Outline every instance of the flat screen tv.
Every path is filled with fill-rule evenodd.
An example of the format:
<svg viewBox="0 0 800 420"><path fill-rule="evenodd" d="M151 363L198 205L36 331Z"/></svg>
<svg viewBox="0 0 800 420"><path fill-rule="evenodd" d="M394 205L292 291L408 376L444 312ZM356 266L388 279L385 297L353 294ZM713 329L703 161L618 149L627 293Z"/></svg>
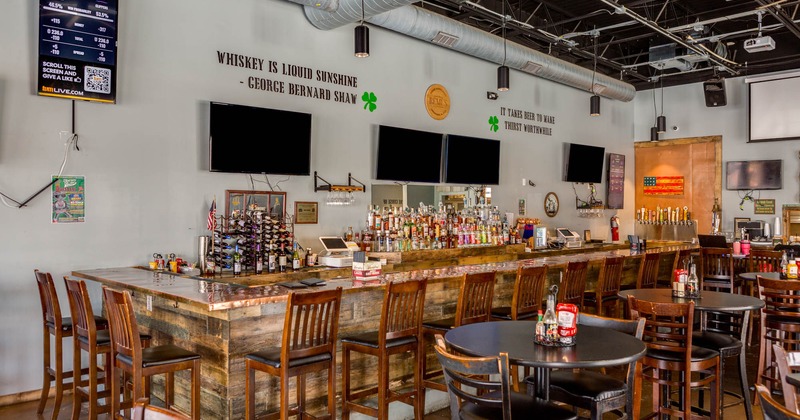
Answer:
<svg viewBox="0 0 800 420"><path fill-rule="evenodd" d="M380 125L379 130L376 171L376 179L406 182L416 182L439 183L441 178L442 134L396 127Z"/></svg>
<svg viewBox="0 0 800 420"><path fill-rule="evenodd" d="M583 183L600 183L602 180L603 169L605 158L605 149L602 147L585 145L570 143L565 143L565 170L564 181L568 182Z"/></svg>
<svg viewBox="0 0 800 420"><path fill-rule="evenodd" d="M293 175L310 175L311 126L312 114L289 111L215 102L210 103L209 169L213 172L255 173Z"/></svg>
<svg viewBox="0 0 800 420"><path fill-rule="evenodd" d="M731 190L767 190L782 189L782 160L756 160L752 161L730 161L726 163L726 189Z"/></svg>
<svg viewBox="0 0 800 420"><path fill-rule="evenodd" d="M444 183L460 184L499 185L500 159L500 141L457 135L448 134L445 144Z"/></svg>

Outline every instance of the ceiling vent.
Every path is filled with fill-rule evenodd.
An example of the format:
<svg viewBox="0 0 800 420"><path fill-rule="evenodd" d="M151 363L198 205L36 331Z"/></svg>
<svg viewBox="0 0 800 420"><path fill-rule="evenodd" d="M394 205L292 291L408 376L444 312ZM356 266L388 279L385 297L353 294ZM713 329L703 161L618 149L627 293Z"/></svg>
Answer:
<svg viewBox="0 0 800 420"><path fill-rule="evenodd" d="M531 61L528 61L519 69L527 73L536 75L537 74L542 70L543 66L539 64L535 63Z"/></svg>
<svg viewBox="0 0 800 420"><path fill-rule="evenodd" d="M673 68L682 72L692 70L694 67L693 63L689 60L687 60L685 55L678 56L676 43L672 43L655 46L651 46L649 49L649 65L660 70L668 68Z"/></svg>
<svg viewBox="0 0 800 420"><path fill-rule="evenodd" d="M431 41L432 43L444 46L449 48L453 46L453 44L460 39L456 36L452 35L440 31L436 35Z"/></svg>

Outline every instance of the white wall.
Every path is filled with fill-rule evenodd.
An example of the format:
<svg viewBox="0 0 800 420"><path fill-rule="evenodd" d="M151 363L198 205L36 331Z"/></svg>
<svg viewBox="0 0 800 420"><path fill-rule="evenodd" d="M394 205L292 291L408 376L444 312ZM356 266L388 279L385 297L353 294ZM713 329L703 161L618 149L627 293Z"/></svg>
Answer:
<svg viewBox="0 0 800 420"><path fill-rule="evenodd" d="M662 139L718 135L723 136L722 149L722 231L733 231L733 217L747 217L753 220L762 220L772 225L783 204L798 203L798 174L800 170L798 163L798 151L800 144L797 140L772 142L748 143L748 88L743 77L726 79L727 106L706 108L702 83L673 87L664 89L664 114L667 118L668 133L662 134ZM783 189L756 191L754 197L764 199L776 199L776 215L755 215L753 201L747 201L739 208L744 192L725 190L725 162L758 159L783 159ZM635 107L634 137L635 141L649 140L649 131L655 122L653 106L653 90L639 92L633 102ZM660 114L661 108L661 92L656 90L656 102ZM697 217L711 217L710 214Z"/></svg>
<svg viewBox="0 0 800 420"><path fill-rule="evenodd" d="M225 189L251 189L246 175L207 172L208 100L313 113L312 168L332 183L345 183L348 171L369 186L373 183L373 136L380 124L501 139L501 185L493 187L494 201L502 211L516 212L518 198L527 198L529 215L545 218L541 203L547 191L555 191L561 199L561 211L546 226L567 226L579 231L591 228L594 239L608 237L608 217L592 220L576 218L572 185L562 181L562 142L605 145L607 152L626 154L628 177L622 234L632 233L633 197L632 172L633 104L603 99L602 118L588 117L588 93L512 71L512 90L495 101L486 100L486 91L494 90L497 66L378 28L371 28L371 57L364 59L353 58L353 26L325 32L310 27L298 5L278 0L141 0L120 2L117 105L76 103L76 125L81 152L71 151L65 174L86 176L86 223L56 226L49 223L50 194L39 197L23 209L0 207L0 337L0 396L38 389L41 384L41 315L32 269L52 271L67 310L61 277L74 269L146 264L153 252L171 252L194 259L196 236L204 234L208 207L214 195L223 207ZM70 129L71 101L35 96L38 2L7 0L0 15L0 153L0 191L20 201L47 183L58 170L65 148L57 133ZM351 105L252 90L239 83L251 75L271 77L264 73L217 64L217 49L357 76L359 87L340 89L349 92L375 91L379 108L371 114L361 104ZM294 201L320 201L319 224L297 226L298 241L315 246L317 236L341 233L347 226L363 227L368 196L360 196L352 208L325 208L324 193L314 193L312 177L270 177L270 181L288 194L287 207L291 210ZM490 132L486 121L490 115L498 115L500 105L556 116L553 137L505 131ZM426 88L436 82L448 88L453 104L448 118L440 122L429 118L422 105ZM522 177L533 180L538 187L522 186ZM284 81L294 81L287 76L273 76ZM597 188L604 200L605 186ZM92 299L99 308L98 293Z"/></svg>

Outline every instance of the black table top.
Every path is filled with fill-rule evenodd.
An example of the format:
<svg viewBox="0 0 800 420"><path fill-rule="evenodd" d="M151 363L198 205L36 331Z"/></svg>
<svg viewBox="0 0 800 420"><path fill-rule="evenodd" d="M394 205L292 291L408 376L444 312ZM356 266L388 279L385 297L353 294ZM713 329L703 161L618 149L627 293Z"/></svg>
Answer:
<svg viewBox="0 0 800 420"><path fill-rule="evenodd" d="M763 277L768 279L781 280L780 273L774 272L746 272L744 273L740 273L739 276L743 280L755 282L756 280L756 276L759 275Z"/></svg>
<svg viewBox="0 0 800 420"><path fill-rule="evenodd" d="M549 347L534 343L535 321L500 321L470 324L453 329L446 333L445 338L450 345L460 352L474 356L490 356L497 355L501 352L507 352L512 363L537 368L577 368L610 366L626 364L645 356L646 347L642 341L632 336L610 329L587 326L578 326L577 344L570 347Z"/></svg>
<svg viewBox="0 0 800 420"><path fill-rule="evenodd" d="M788 383L795 386L796 387L800 387L800 373L791 373L786 375L786 379Z"/></svg>
<svg viewBox="0 0 800 420"><path fill-rule="evenodd" d="M764 302L755 297L724 292L702 291L700 299L677 298L672 296L672 290L667 288L657 288L655 289L640 289L624 290L619 293L620 297L627 299L627 295L631 295L638 299L655 302L670 303L687 303L691 301L695 301L695 309L703 311L730 311L753 310L758 309L764 306Z"/></svg>

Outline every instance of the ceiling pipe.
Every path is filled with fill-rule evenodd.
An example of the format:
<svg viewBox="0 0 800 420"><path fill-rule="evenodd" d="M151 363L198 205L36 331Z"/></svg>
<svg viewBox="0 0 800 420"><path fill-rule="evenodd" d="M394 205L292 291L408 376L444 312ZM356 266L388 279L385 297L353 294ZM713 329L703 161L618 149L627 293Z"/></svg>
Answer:
<svg viewBox="0 0 800 420"><path fill-rule="evenodd" d="M764 0L755 0L761 7L765 9L775 18L780 22L783 23L788 30L797 37L800 38L800 27L790 18L786 16L782 9L777 9L777 12L775 7L771 7L772 3L768 2Z"/></svg>
<svg viewBox="0 0 800 420"><path fill-rule="evenodd" d="M364 15L368 23L428 42L432 42L443 34L450 39L447 48L499 65L503 60L503 42L502 38L436 13L415 6L407 5L413 0L365 0ZM592 86L592 70L551 56L513 42L507 44L506 66L584 91L595 91L601 96L626 102L631 101L635 95L635 88L629 83L601 74L595 75L595 86ZM305 5L305 14L312 25L320 29L332 29L359 21L361 17L361 0L340 0L338 10L330 12L308 5L308 0L289 0Z"/></svg>
<svg viewBox="0 0 800 420"><path fill-rule="evenodd" d="M678 44L707 58L721 69L733 75L738 75L739 72L731 68L730 64L737 64L721 57L700 45L696 45L688 43L681 38L671 33L658 25L623 6L611 0L599 0L603 3L614 8L619 13L623 13L645 26L667 38Z"/></svg>

